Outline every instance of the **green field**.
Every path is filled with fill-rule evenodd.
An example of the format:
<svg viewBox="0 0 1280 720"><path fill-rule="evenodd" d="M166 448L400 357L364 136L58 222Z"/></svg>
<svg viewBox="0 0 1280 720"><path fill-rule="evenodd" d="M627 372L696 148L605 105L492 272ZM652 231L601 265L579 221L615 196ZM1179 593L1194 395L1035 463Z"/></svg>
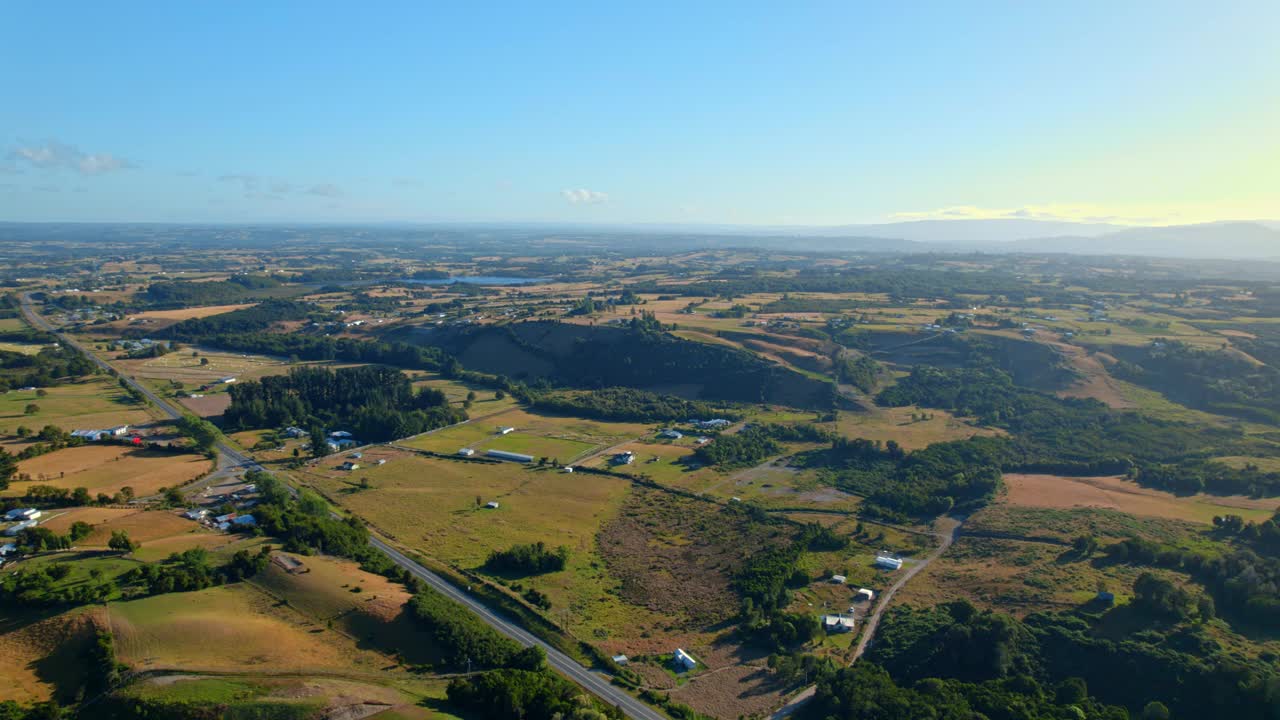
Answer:
<svg viewBox="0 0 1280 720"><path fill-rule="evenodd" d="M545 457L567 463L600 446L586 442L514 432L479 443L476 450L499 450L530 455L536 458Z"/></svg>
<svg viewBox="0 0 1280 720"><path fill-rule="evenodd" d="M322 671L374 671L388 664L385 655L356 648L349 638L300 613L278 605L274 597L243 583L190 592L168 594L109 604L110 624L120 660L137 669L160 669L177 668L204 672L247 671L259 674L304 673Z"/></svg>
<svg viewBox="0 0 1280 720"><path fill-rule="evenodd" d="M543 542L552 547L565 546L571 551L567 570L522 580L524 587L534 586L552 598L554 619L567 623L576 635L588 637L632 636L641 619L651 627L662 622L662 617L620 601L615 595L617 580L610 576L596 553L596 536L602 525L615 515L632 484L623 479L507 463L490 463L430 458L406 453L358 474L368 479L372 489L358 490L345 475L316 467L297 474L384 534L439 561L461 568L479 569L491 552L519 543ZM496 511L477 506L477 502L499 501Z"/></svg>
<svg viewBox="0 0 1280 720"><path fill-rule="evenodd" d="M398 443L407 446L444 454L452 454L465 447L472 447L482 454L485 449L499 449L553 459L557 458L566 463L596 448L605 447L633 438L650 434L653 426L639 423L611 422L540 413L514 408L493 415L415 437ZM504 436L497 434L502 427L514 427L516 431Z"/></svg>
<svg viewBox="0 0 1280 720"><path fill-rule="evenodd" d="M47 424L52 424L65 430L102 428L125 424L135 425L151 421L152 417L143 406L135 403L112 381L104 376L45 389L46 395L42 397L35 391L14 390L0 394L0 433L11 434L21 425L37 430ZM33 415L24 414L26 406L33 403L40 409Z"/></svg>
<svg viewBox="0 0 1280 720"><path fill-rule="evenodd" d="M11 352L29 355L34 355L39 354L40 350L49 346L44 344L22 343L0 342L0 351L7 352Z"/></svg>
<svg viewBox="0 0 1280 720"><path fill-rule="evenodd" d="M469 422L414 437L406 440L398 441L398 444L444 454L454 453L462 448L470 446L494 436L495 432L493 427L486 423L476 422Z"/></svg>

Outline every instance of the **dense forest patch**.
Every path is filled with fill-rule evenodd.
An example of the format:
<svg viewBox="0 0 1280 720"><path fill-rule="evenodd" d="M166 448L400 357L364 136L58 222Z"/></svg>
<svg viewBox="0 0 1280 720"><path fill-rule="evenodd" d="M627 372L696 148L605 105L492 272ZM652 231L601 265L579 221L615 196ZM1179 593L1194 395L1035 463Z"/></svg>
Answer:
<svg viewBox="0 0 1280 720"><path fill-rule="evenodd" d="M237 383L230 387L231 405L224 414L224 424L232 430L293 425L347 430L363 441L384 441L408 436L464 420L466 413L451 406L442 392L427 387L415 392L408 378L398 370L381 366L363 366L336 370L312 367L294 368L288 375L264 377L260 380Z"/></svg>
<svg viewBox="0 0 1280 720"><path fill-rule="evenodd" d="M451 331L424 331L403 335L404 339L440 347L459 359L463 366L533 384L541 380L568 387L589 388L630 387L706 401L766 402L804 408L830 408L834 400L834 386L765 361L746 351L680 339L661 332L543 322L528 322L502 326L491 326Z"/></svg>

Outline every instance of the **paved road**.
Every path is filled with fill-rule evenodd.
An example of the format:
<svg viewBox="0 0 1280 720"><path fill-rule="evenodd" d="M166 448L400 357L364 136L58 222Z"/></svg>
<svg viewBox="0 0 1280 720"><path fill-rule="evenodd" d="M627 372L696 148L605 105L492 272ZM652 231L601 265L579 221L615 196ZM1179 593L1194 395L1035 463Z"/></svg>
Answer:
<svg viewBox="0 0 1280 720"><path fill-rule="evenodd" d="M490 609L480 602L374 536L370 541L373 546L388 556L392 561L438 591L467 608L499 632L524 646L537 645L546 652L548 664L607 703L621 708L626 716L638 720L665 720L665 716L650 708L621 689L612 685L607 676L591 672L566 655ZM59 332L34 311L29 296L24 294L21 300L23 313L33 325L57 336L61 342L80 351L105 370L113 370L110 364L95 355L79 343ZM221 457L246 470L262 469L260 465L225 442L219 442L216 449ZM128 384L139 391L167 415L175 419L182 416L181 411L146 387L122 374ZM296 490L286 485L295 495Z"/></svg>
<svg viewBox="0 0 1280 720"><path fill-rule="evenodd" d="M436 590L471 610L487 623L503 634L524 646L537 645L546 652L549 664L554 668L607 702L618 705L628 717L646 720L664 720L664 716L612 685L606 677L589 671L567 656L517 625L491 610L463 591L450 584L377 538L372 538L371 543L400 566L405 568Z"/></svg>

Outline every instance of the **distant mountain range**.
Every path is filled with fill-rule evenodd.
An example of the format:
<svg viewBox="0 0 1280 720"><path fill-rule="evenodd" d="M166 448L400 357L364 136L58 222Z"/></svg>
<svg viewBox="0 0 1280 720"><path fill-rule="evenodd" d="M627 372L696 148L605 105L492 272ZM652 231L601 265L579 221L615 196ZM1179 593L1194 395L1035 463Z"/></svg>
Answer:
<svg viewBox="0 0 1280 720"><path fill-rule="evenodd" d="M1205 259L1260 259L1280 261L1280 220L1144 227L1010 218L1000 219L919 220L894 223L829 226L776 226L703 224L466 223L413 224L393 223L361 225L217 224L14 223L0 221L0 254L8 242L36 243L69 239L97 242L125 242L137 238L223 245L228 243L300 241L319 236L338 238L358 230L364 242L388 233L401 240L419 233L451 232L460 244L470 235L492 240L501 235L525 240L564 233L605 244L641 237L653 244L666 247L739 245L757 247L783 247L796 250L852 251L886 253L1065 253L1087 255L1125 255Z"/></svg>
<svg viewBox="0 0 1280 720"><path fill-rule="evenodd" d="M655 231L805 239L804 247L842 248L875 251L923 252L989 252L1062 253L1100 255L1136 255L1184 258L1280 259L1280 221L1228 222L1189 225L1136 227L1101 223L1081 223L1019 219L927 220L893 223L834 226L734 226L720 225L686 226L662 225L632 227Z"/></svg>

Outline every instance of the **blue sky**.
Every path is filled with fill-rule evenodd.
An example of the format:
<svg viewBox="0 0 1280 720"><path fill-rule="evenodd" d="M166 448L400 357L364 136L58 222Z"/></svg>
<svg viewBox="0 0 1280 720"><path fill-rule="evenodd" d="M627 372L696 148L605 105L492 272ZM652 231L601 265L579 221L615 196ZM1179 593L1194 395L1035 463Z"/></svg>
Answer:
<svg viewBox="0 0 1280 720"><path fill-rule="evenodd" d="M1274 45L1280 2L1026 3L458 3L66 3L6 2L0 59L0 220L243 221L519 221L837 224L934 217L1043 217L1165 223L1280 216L1280 54Z"/></svg>

